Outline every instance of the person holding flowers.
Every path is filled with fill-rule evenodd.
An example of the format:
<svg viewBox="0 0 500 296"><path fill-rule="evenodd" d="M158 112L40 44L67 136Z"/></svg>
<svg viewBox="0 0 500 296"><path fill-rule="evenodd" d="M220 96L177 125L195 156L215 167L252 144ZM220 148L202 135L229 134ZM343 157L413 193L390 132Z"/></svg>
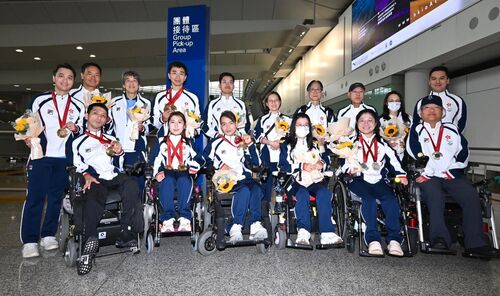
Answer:
<svg viewBox="0 0 500 296"><path fill-rule="evenodd" d="M249 163L255 166L260 166L261 164L255 145L249 135L240 133L237 129L237 120L235 114L231 111L223 111L218 120L220 123L220 134L210 140L204 150L203 157L204 165L208 167L214 166L215 172L212 180L216 185L218 191L223 193L228 192L235 193L232 202L232 213L233 223L230 227L229 233L231 242L239 241L243 239L242 232L242 228L245 223L246 214L249 209L250 213L250 239L265 239L268 235L267 231L261 224L262 215L261 208L263 193L260 185L252 177L252 170L247 166Z"/></svg>
<svg viewBox="0 0 500 296"><path fill-rule="evenodd" d="M375 111L377 110L374 107L364 103L365 87L361 82L356 82L351 84L348 91L347 95L351 103L347 106L339 110L337 114L337 118L347 117L350 118L350 127L354 130L356 123L356 117L359 112L363 110L368 109ZM350 136L354 137L355 135L354 133Z"/></svg>
<svg viewBox="0 0 500 296"><path fill-rule="evenodd" d="M186 119L183 113L179 111L173 111L168 119L168 130L160 146L159 151L155 158L153 169L156 181L159 181L160 197L161 204L164 210L159 217L162 222L161 228L161 232L186 231L191 231L191 221L192 215L190 205L190 199L193 186L193 179L191 175L196 174L200 168L199 163L195 161L196 153L192 147L191 142L186 136ZM179 224L177 229L174 228L174 223L177 217L176 210L174 204L174 195L176 190L177 192L179 217L178 220Z"/></svg>
<svg viewBox="0 0 500 296"><path fill-rule="evenodd" d="M324 145L326 140L327 134L326 132L329 125L335 122L336 118L334 112L331 108L323 106L321 103L321 100L324 95L323 90L323 85L321 81L317 80L312 80L308 85L306 89L309 100L309 103L300 107L296 110L295 114L304 113L308 115L311 121L313 137L318 141L318 147L324 152Z"/></svg>
<svg viewBox="0 0 500 296"><path fill-rule="evenodd" d="M39 257L38 242L46 250L53 250L58 248L58 243L55 236L59 219L60 210L64 191L68 183L68 174L65 167L73 162L71 144L74 138L81 133L83 129L84 107L83 103L68 94L73 85L76 73L72 66L66 63L57 65L53 73L54 90L40 95L34 98L30 110L39 117L44 129L39 135L43 156L38 159L29 159L27 166L27 175L28 183L26 200L23 207L21 227L21 238L23 245L22 254L24 258ZM30 148L33 144L31 138L27 138L25 142ZM43 209L47 201L45 216L41 225Z"/></svg>
<svg viewBox="0 0 500 296"><path fill-rule="evenodd" d="M235 79L233 74L226 72L224 72L219 75L219 87L221 91L221 95L220 97L210 101L207 106L202 117L203 121L202 130L208 138L214 138L218 134L223 132L219 130L220 125L219 118L224 111L232 111L235 115L235 122L237 129L240 134L245 134L249 132L250 128L250 122L245 104L243 101L238 99L233 96L234 84Z"/></svg>
<svg viewBox="0 0 500 296"><path fill-rule="evenodd" d="M308 115L304 113L296 113L293 117L290 128L290 132L285 142L281 144L280 160L279 165L281 170L293 175L293 182L289 191L290 196L296 196L296 202L295 213L297 217L297 224L298 232L296 242L298 244L310 244L311 228L310 202L309 199L310 195L315 196L318 213L319 232L321 233L321 244L338 244L343 241L335 232L335 226L332 222L332 192L328 190L323 176L330 162L329 158L327 153L320 153L318 148L313 142L313 138L311 130L312 126Z"/></svg>
<svg viewBox="0 0 500 296"><path fill-rule="evenodd" d="M260 143L260 157L263 164L269 171L264 186L264 200L270 202L273 189L274 175L273 177L272 172L277 171L278 167L280 152L280 143L282 142L289 131L289 129L291 118L281 113L279 110L281 106L281 98L278 92L272 91L265 96L264 103L269 112L258 119L254 129L254 133L257 143Z"/></svg>
<svg viewBox="0 0 500 296"><path fill-rule="evenodd" d="M405 139L412 124L412 117L405 112L405 104L402 95L396 91L392 91L387 93L384 99L383 106L383 112L379 119L381 127L380 132L381 137L395 150L400 160L403 160L405 149Z"/></svg>
<svg viewBox="0 0 500 296"><path fill-rule="evenodd" d="M145 156L147 144L146 136L153 127L149 119L151 110L151 102L140 95L139 90L141 83L140 75L135 71L125 71L122 76L122 86L125 92L121 95L112 99L112 106L109 107L110 126L109 131L119 139L125 153L123 164L125 166L133 166L139 163L145 162ZM137 176L137 180L140 190L144 187L144 176Z"/></svg>
<svg viewBox="0 0 500 296"><path fill-rule="evenodd" d="M375 256L383 256L380 233L377 228L377 200L379 200L385 216L385 223L387 231L387 248L390 255L400 257L404 255L401 247L402 237L400 231L400 210L398 202L393 190L388 184L390 177L397 177L402 184L407 185L408 181L399 161L394 152L386 143L382 141L378 133L380 126L377 115L373 110L366 109L359 112L356 118L356 138L353 144L357 149L356 157L361 166L352 162L340 160L343 172L353 176L352 181L347 184L350 191L362 198L361 212L366 224L364 239L368 246L368 253Z"/></svg>

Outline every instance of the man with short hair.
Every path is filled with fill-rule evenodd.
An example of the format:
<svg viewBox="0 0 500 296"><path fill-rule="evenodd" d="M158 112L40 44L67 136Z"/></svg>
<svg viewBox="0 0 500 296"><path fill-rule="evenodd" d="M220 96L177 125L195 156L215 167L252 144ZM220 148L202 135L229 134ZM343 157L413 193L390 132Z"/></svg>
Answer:
<svg viewBox="0 0 500 296"><path fill-rule="evenodd" d="M467 116L467 110L465 102L461 97L451 93L447 89L450 83L449 72L447 68L443 66L438 66L431 69L429 73L429 81L428 83L431 89L430 95L438 95L442 100L444 112L444 116L441 122L447 122L452 123L457 126L460 133L463 133L466 124ZM421 100L419 100L415 106L413 118L413 125L416 125L420 123L420 119L419 112L421 108Z"/></svg>
<svg viewBox="0 0 500 296"><path fill-rule="evenodd" d="M480 200L477 192L465 175L469 154L467 141L460 133L455 125L442 121L443 109L443 102L440 96L430 95L421 99L419 112L422 122L412 127L407 140L408 154L415 159L421 154L430 157L423 172L416 180L422 192L422 200L426 203L429 213L430 220L429 227L429 236L432 248L441 249L447 249L451 246L452 240L444 219L445 194L449 195L461 206L463 214L463 230L465 235L464 240L466 253L481 257L500 257L500 251L489 246L486 241L482 228L482 220Z"/></svg>
<svg viewBox="0 0 500 296"><path fill-rule="evenodd" d="M21 238L23 245L22 254L24 258L39 257L38 242L46 251L57 249L58 243L55 237L57 229L63 195L68 182L68 174L65 167L72 162L72 155L71 144L73 140L83 129L83 120L85 109L83 103L69 95L70 90L73 85L76 73L72 66L66 63L57 65L53 73L54 90L37 96L33 101L30 109L35 113L39 113L44 130L39 136L44 156L40 159L34 160L30 159L27 166L28 191L22 214L21 225ZM43 209L47 201L45 216L41 225Z"/></svg>
<svg viewBox="0 0 500 296"><path fill-rule="evenodd" d="M356 117L360 111L366 109L370 109L376 112L376 109L372 106L364 103L365 87L361 82L356 82L351 84L348 91L347 96L350 100L351 104L339 110L337 114L337 119L344 117L350 118L350 127L354 130L356 123Z"/></svg>
<svg viewBox="0 0 500 296"><path fill-rule="evenodd" d="M224 72L219 75L219 88L221 92L220 97L210 101L206 108L202 118L203 118L203 123L202 130L208 138L214 138L219 132L219 123L220 115L225 111L231 111L236 115L237 121L237 128L240 134L247 134L250 129L250 121L245 104L242 100L238 99L233 96L234 85L235 79L233 74L226 72Z"/></svg>
<svg viewBox="0 0 500 296"><path fill-rule="evenodd" d="M70 91L71 96L83 102L84 95L91 97L99 94L98 87L100 83L102 71L101 67L96 63L92 62L88 62L83 64L81 68L81 75L82 84L77 88Z"/></svg>

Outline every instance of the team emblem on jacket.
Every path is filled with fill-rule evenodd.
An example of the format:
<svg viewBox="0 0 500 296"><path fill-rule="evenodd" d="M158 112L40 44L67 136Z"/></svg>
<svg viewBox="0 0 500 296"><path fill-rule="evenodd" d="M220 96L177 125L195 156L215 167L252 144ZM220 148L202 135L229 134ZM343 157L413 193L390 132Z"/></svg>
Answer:
<svg viewBox="0 0 500 296"><path fill-rule="evenodd" d="M91 148L89 148L85 149L86 154L87 153L90 153L91 152Z"/></svg>
<svg viewBox="0 0 500 296"><path fill-rule="evenodd" d="M447 111L451 111L452 110L452 106L451 102L448 102L447 105Z"/></svg>
<svg viewBox="0 0 500 296"><path fill-rule="evenodd" d="M428 143L429 142L429 138L424 138L424 143Z"/></svg>
<svg viewBox="0 0 500 296"><path fill-rule="evenodd" d="M221 150L221 154L225 154L226 152L226 150Z"/></svg>
<svg viewBox="0 0 500 296"><path fill-rule="evenodd" d="M445 138L447 142L448 145L453 145L453 141L451 136L450 135L446 135Z"/></svg>
<svg viewBox="0 0 500 296"><path fill-rule="evenodd" d="M52 115L53 114L53 110L52 109L48 109L47 112L48 115Z"/></svg>
<svg viewBox="0 0 500 296"><path fill-rule="evenodd" d="M116 111L120 111L121 109L121 107L117 107L116 110Z"/></svg>

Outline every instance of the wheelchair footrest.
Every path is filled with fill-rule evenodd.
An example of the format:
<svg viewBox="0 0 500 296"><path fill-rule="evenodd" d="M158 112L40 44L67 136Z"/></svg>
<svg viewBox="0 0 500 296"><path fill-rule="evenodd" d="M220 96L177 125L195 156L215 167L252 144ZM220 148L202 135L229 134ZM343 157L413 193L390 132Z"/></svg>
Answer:
<svg viewBox="0 0 500 296"><path fill-rule="evenodd" d="M420 248L421 252L431 254L453 255L457 255L457 251L452 249L444 249L432 248L429 243L422 243Z"/></svg>
<svg viewBox="0 0 500 296"><path fill-rule="evenodd" d="M225 245L225 247L230 247L249 246L253 246L259 244L268 244L269 246L270 242L267 239L255 240L244 239L244 240L232 242L228 240L226 240Z"/></svg>
<svg viewBox="0 0 500 296"><path fill-rule="evenodd" d="M292 248L308 250L312 250L314 249L313 245L299 244L293 242L289 239L287 242L286 247L288 248Z"/></svg>
<svg viewBox="0 0 500 296"><path fill-rule="evenodd" d="M380 258L385 258L385 255L373 255L369 253L367 252L369 251L363 250L359 252L359 256L363 257Z"/></svg>
<svg viewBox="0 0 500 296"><path fill-rule="evenodd" d="M492 259L491 257L475 253L465 251L461 253L463 257L472 258L478 258L484 260L488 260Z"/></svg>
<svg viewBox="0 0 500 296"><path fill-rule="evenodd" d="M342 242L343 243L333 244L318 244L316 245L316 249L324 250L329 249L336 249L345 248L345 244Z"/></svg>

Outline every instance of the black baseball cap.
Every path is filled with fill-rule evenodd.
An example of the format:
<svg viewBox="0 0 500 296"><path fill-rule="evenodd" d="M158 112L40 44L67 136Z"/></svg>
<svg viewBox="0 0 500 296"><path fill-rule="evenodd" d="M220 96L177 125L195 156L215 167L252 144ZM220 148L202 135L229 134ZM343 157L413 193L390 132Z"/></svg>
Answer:
<svg viewBox="0 0 500 296"><path fill-rule="evenodd" d="M421 98L421 104L420 109L421 109L426 105L430 104L434 104L442 108L443 107L442 103L442 99L439 96L435 95L428 95L428 96Z"/></svg>
<svg viewBox="0 0 500 296"><path fill-rule="evenodd" d="M365 91L365 87L363 83L359 82L354 82L356 83L351 84L349 88L349 92L353 91L354 89L359 87L363 89L363 91Z"/></svg>

